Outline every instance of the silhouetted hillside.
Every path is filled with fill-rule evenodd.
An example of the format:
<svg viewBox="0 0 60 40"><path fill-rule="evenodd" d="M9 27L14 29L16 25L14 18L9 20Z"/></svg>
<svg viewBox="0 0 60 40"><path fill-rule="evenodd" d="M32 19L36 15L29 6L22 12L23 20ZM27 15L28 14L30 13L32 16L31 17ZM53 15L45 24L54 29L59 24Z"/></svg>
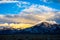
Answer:
<svg viewBox="0 0 60 40"><path fill-rule="evenodd" d="M45 34L60 34L60 25L58 24L50 24L46 22L42 22L42 23L36 25L30 28L24 29L23 31L25 32L32 33Z"/></svg>
<svg viewBox="0 0 60 40"><path fill-rule="evenodd" d="M42 22L42 23L35 25L29 28L17 30L17 29L10 30L12 29L3 30L0 30L0 34L60 34L60 24L51 24L46 22Z"/></svg>

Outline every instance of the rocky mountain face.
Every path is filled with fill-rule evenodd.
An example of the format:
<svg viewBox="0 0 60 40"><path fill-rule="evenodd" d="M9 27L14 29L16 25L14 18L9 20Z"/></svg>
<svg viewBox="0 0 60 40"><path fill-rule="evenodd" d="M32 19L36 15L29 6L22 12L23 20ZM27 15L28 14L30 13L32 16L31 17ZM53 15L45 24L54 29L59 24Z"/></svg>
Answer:
<svg viewBox="0 0 60 40"><path fill-rule="evenodd" d="M0 30L0 34L21 34L19 33L26 34L24 33L29 34L60 34L60 24L51 24L47 22L44 22L40 23L29 28L24 29L20 30L15 29L11 30L12 29L4 30Z"/></svg>

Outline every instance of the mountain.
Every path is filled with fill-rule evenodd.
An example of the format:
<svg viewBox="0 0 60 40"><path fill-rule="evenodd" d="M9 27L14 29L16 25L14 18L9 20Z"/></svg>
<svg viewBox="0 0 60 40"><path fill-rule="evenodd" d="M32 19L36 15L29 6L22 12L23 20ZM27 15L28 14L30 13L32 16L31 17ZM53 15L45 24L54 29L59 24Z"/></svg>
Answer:
<svg viewBox="0 0 60 40"><path fill-rule="evenodd" d="M44 22L37 24L29 28L17 30L18 29L12 29L0 30L0 34L60 34L60 24L52 24L47 22Z"/></svg>
<svg viewBox="0 0 60 40"><path fill-rule="evenodd" d="M45 34L60 34L60 24L51 24L46 22L42 22L42 23L36 25L30 28L24 29L23 32L32 33Z"/></svg>

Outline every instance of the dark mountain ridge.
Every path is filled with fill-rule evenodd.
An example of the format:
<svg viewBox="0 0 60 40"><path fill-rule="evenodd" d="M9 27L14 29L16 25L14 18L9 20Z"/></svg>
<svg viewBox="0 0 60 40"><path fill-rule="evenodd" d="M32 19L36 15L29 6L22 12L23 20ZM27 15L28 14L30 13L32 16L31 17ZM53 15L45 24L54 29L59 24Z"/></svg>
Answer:
<svg viewBox="0 0 60 40"><path fill-rule="evenodd" d="M29 28L17 30L18 29L12 29L14 30L8 29L4 30L0 30L0 34L60 34L60 24L51 24L47 22L43 22L38 24L37 24Z"/></svg>

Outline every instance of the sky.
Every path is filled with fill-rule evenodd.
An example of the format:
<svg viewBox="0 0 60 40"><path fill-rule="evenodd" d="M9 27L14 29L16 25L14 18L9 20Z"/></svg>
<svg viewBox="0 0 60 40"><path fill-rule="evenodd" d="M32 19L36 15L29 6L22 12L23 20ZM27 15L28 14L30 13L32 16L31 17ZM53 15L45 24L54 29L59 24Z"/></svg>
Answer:
<svg viewBox="0 0 60 40"><path fill-rule="evenodd" d="M0 3L0 14L5 14L3 15L8 14L17 14L21 12L23 10L30 7L32 4L41 5L42 5L53 8L54 9L60 10L60 5L59 0L37 0L39 1L35 0L30 0L32 1L28 0L1 0Z"/></svg>
<svg viewBox="0 0 60 40"><path fill-rule="evenodd" d="M34 25L41 22L48 22L52 24L56 23L60 24L60 0L0 0L0 27L2 23L3 25L4 23L4 27L5 26L9 24L17 26L16 24L19 24L19 26L21 25L19 23L23 24L21 23L24 23L26 25L27 24ZM23 25L23 27L24 27L24 26Z"/></svg>

